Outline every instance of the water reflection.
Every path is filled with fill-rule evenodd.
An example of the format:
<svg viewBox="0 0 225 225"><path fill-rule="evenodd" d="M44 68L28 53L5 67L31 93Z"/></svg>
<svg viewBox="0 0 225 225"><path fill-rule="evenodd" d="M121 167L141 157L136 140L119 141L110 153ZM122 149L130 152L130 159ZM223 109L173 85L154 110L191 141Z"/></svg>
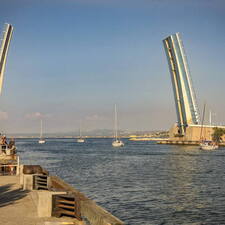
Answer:
<svg viewBox="0 0 225 225"><path fill-rule="evenodd" d="M177 224L208 224L204 221L209 221L212 219L207 217L206 212L208 213L217 211L215 203L211 197L205 193L209 192L213 192L220 187L220 182L216 184L212 176L207 176L214 171L211 166L211 160L215 161L214 160L214 155L217 152L204 152L200 150L196 147L188 146L190 147L173 147L171 150L171 154L168 155L168 160L166 164L166 169L168 172L168 181L166 188L168 191L165 196L168 205L167 209L171 212L169 216L168 221L173 222ZM218 194L215 198L221 198Z"/></svg>

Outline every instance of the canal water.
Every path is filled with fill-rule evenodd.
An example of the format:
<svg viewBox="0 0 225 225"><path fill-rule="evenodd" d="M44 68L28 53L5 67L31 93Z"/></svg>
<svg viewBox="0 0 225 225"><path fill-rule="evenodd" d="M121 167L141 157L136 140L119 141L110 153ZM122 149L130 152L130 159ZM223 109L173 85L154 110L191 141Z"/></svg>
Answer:
<svg viewBox="0 0 225 225"><path fill-rule="evenodd" d="M85 143L77 143L72 139L47 139L46 144L40 145L37 139L18 139L17 144L18 150L23 164L39 164L51 172L52 175L57 175L95 201L123 221L128 225L179 225L183 224L187 225L220 225L225 224L225 147L212 152L199 150L197 146L184 146L158 145L154 142L132 142L128 140L124 140L125 144L124 148L113 148L111 145L112 139L87 139Z"/></svg>

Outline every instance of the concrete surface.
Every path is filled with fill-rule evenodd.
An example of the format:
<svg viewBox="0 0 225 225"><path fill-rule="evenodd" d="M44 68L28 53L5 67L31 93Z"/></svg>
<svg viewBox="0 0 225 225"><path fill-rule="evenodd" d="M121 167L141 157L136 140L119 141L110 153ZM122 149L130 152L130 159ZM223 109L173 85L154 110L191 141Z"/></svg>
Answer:
<svg viewBox="0 0 225 225"><path fill-rule="evenodd" d="M44 191L36 191L38 196L38 216L41 217L51 217L52 215L52 199L53 195L62 194L66 194L66 192L60 192Z"/></svg>
<svg viewBox="0 0 225 225"><path fill-rule="evenodd" d="M52 218L40 218L38 217L36 205L32 196L32 191L25 190L21 189L19 178L18 176L0 176L0 224L9 225L61 225L65 224L76 225L85 225L85 222L80 222L73 218L64 217L58 218L50 217Z"/></svg>
<svg viewBox="0 0 225 225"><path fill-rule="evenodd" d="M24 174L23 177L23 190L29 190L29 191L33 190L33 182L34 178L32 177L35 175L31 174L32 175L28 174L30 175Z"/></svg>

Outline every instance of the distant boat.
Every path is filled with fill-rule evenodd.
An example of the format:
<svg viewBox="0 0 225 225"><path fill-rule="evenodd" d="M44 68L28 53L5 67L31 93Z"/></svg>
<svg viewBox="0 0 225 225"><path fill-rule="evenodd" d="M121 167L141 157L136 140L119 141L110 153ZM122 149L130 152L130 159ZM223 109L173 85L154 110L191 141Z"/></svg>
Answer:
<svg viewBox="0 0 225 225"><path fill-rule="evenodd" d="M86 139L82 138L81 129L80 127L79 132L79 138L77 139L77 143L84 143L86 141L84 140Z"/></svg>
<svg viewBox="0 0 225 225"><path fill-rule="evenodd" d="M84 143L86 141L82 138L78 138L77 141L79 143Z"/></svg>
<svg viewBox="0 0 225 225"><path fill-rule="evenodd" d="M118 125L117 116L117 112L116 103L115 106L115 111L114 126L114 141L112 142L112 146L115 147L123 147L124 145L124 144L118 137Z"/></svg>
<svg viewBox="0 0 225 225"><path fill-rule="evenodd" d="M44 138L43 137L43 130L42 119L41 121L41 127L40 134L40 138L38 142L40 144L44 144L46 142Z"/></svg>
<svg viewBox="0 0 225 225"><path fill-rule="evenodd" d="M200 143L200 149L205 150L214 150L218 149L219 146L213 142L211 141L205 141L207 140L203 141Z"/></svg>
<svg viewBox="0 0 225 225"><path fill-rule="evenodd" d="M203 125L204 121L205 111L206 104L204 104L203 114L202 121L200 136L200 141L199 148L203 150L215 150L219 148L219 146L214 142L210 140L205 140L202 134L203 132Z"/></svg>

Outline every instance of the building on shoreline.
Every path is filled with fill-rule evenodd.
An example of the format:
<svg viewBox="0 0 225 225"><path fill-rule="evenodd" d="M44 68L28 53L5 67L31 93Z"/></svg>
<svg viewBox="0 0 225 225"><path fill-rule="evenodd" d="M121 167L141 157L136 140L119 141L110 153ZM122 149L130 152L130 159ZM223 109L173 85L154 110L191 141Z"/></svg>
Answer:
<svg viewBox="0 0 225 225"><path fill-rule="evenodd" d="M185 135L181 136L178 133L178 129L177 125L174 125L169 131L169 140L178 141L187 141L198 142L202 139L212 141L212 135L214 132L214 128L220 128L225 129L225 126L204 125L202 125L204 126L191 124L187 126L186 129ZM223 135L222 138L222 142L225 142L225 135Z"/></svg>

